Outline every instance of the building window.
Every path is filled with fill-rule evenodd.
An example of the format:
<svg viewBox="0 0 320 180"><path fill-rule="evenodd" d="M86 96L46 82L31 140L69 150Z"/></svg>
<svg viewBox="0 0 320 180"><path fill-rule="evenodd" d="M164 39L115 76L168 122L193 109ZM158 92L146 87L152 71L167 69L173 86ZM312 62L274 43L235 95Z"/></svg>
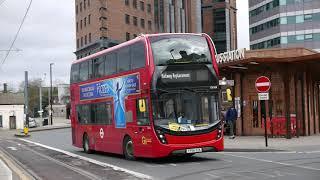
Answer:
<svg viewBox="0 0 320 180"><path fill-rule="evenodd" d="M130 15L126 14L125 15L125 20L126 24L130 24Z"/></svg>
<svg viewBox="0 0 320 180"><path fill-rule="evenodd" d="M148 21L148 29L151 30L152 30L152 22L150 21Z"/></svg>
<svg viewBox="0 0 320 180"><path fill-rule="evenodd" d="M85 16L84 21L84 27L86 27L87 19Z"/></svg>
<svg viewBox="0 0 320 180"><path fill-rule="evenodd" d="M297 41L303 41L304 39L304 35L297 35L296 38Z"/></svg>
<svg viewBox="0 0 320 180"><path fill-rule="evenodd" d="M304 16L303 15L299 15L297 16L296 17L296 23L303 23L304 21Z"/></svg>
<svg viewBox="0 0 320 180"><path fill-rule="evenodd" d="M82 1L80 4L80 12L82 12Z"/></svg>
<svg viewBox="0 0 320 180"><path fill-rule="evenodd" d="M304 16L304 20L307 21L311 21L312 19L312 14L307 14L305 15Z"/></svg>
<svg viewBox="0 0 320 180"><path fill-rule="evenodd" d="M133 23L136 27L137 25L137 21L138 21L137 17L133 17Z"/></svg>
<svg viewBox="0 0 320 180"><path fill-rule="evenodd" d="M129 0L125 0L125 5L129 6Z"/></svg>
<svg viewBox="0 0 320 180"><path fill-rule="evenodd" d="M130 33L126 32L126 39L127 41L130 40Z"/></svg>
<svg viewBox="0 0 320 180"><path fill-rule="evenodd" d="M84 0L84 11L86 8L86 0Z"/></svg>
<svg viewBox="0 0 320 180"><path fill-rule="evenodd" d="M305 36L305 40L312 40L313 38L313 34L306 34Z"/></svg>
<svg viewBox="0 0 320 180"><path fill-rule="evenodd" d="M77 21L76 26L76 30L78 33L78 27L79 23Z"/></svg>
<svg viewBox="0 0 320 180"><path fill-rule="evenodd" d="M85 35L85 46L87 43L87 35Z"/></svg>
<svg viewBox="0 0 320 180"><path fill-rule="evenodd" d="M78 14L78 5L76 5L76 14Z"/></svg>
<svg viewBox="0 0 320 180"><path fill-rule="evenodd" d="M151 4L148 4L147 7L147 12L150 13L151 13Z"/></svg>
<svg viewBox="0 0 320 180"><path fill-rule="evenodd" d="M281 17L280 20L280 24L287 24L288 22L287 21L287 17Z"/></svg>
<svg viewBox="0 0 320 180"><path fill-rule="evenodd" d="M79 48L79 39L77 39L77 48Z"/></svg>
<svg viewBox="0 0 320 180"><path fill-rule="evenodd" d="M288 37L287 36L283 36L282 38L281 36L281 44L288 44Z"/></svg>
<svg viewBox="0 0 320 180"><path fill-rule="evenodd" d="M82 19L80 22L80 29L82 29Z"/></svg>
<svg viewBox="0 0 320 180"><path fill-rule="evenodd" d="M144 11L144 2L142 1L140 1L140 10L143 11Z"/></svg>
<svg viewBox="0 0 320 180"><path fill-rule="evenodd" d="M133 0L133 7L137 9L137 0Z"/></svg>
<svg viewBox="0 0 320 180"><path fill-rule="evenodd" d="M89 43L91 43L91 33L89 33Z"/></svg>
<svg viewBox="0 0 320 180"><path fill-rule="evenodd" d="M88 17L88 24L92 23L91 22L91 14L89 14Z"/></svg>
<svg viewBox="0 0 320 180"><path fill-rule="evenodd" d="M145 28L145 20L143 19L141 19L140 24L141 22L141 27L144 28Z"/></svg>
<svg viewBox="0 0 320 180"><path fill-rule="evenodd" d="M82 48L83 45L83 37L81 37L81 41L80 44Z"/></svg>
<svg viewBox="0 0 320 180"><path fill-rule="evenodd" d="M90 5L90 0L88 0L88 8Z"/></svg>

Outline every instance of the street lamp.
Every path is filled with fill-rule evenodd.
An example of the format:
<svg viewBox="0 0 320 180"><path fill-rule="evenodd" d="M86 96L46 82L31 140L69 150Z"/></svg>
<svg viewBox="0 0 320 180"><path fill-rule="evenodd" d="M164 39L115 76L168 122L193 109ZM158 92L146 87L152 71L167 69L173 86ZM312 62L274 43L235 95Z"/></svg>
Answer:
<svg viewBox="0 0 320 180"><path fill-rule="evenodd" d="M42 77L40 81L39 94L39 99L40 97L39 102L39 112L41 119L42 117L43 112L42 105L42 81L45 81L46 75L46 73L44 73L44 77L42 80Z"/></svg>
<svg viewBox="0 0 320 180"><path fill-rule="evenodd" d="M53 112L53 108L52 105L53 101L52 96L53 98L52 83L52 67L54 64L55 63L50 63L50 121L52 126L53 122L53 114L52 116Z"/></svg>

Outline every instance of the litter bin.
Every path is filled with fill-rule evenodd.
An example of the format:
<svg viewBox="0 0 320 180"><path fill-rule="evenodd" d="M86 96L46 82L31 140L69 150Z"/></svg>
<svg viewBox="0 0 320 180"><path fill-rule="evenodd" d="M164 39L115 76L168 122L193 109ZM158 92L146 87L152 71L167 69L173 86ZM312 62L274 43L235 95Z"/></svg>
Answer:
<svg viewBox="0 0 320 180"><path fill-rule="evenodd" d="M43 125L44 126L48 125L48 118L44 118Z"/></svg>

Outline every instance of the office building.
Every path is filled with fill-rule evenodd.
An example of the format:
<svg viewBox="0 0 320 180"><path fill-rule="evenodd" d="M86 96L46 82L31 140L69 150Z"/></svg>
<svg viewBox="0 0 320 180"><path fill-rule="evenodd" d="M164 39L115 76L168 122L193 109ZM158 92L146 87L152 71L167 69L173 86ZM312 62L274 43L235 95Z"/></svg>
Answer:
<svg viewBox="0 0 320 180"><path fill-rule="evenodd" d="M250 45L251 49L279 48L302 47L320 51L320 0L249 0L250 33Z"/></svg>
<svg viewBox="0 0 320 180"><path fill-rule="evenodd" d="M220 53L237 49L237 17L236 0L202 0L202 27L204 32L211 36L215 44L218 53Z"/></svg>
<svg viewBox="0 0 320 180"><path fill-rule="evenodd" d="M201 0L116 0L75 0L76 26L76 40L77 48L75 53L78 59L128 40L135 38L141 33L188 32L201 32Z"/></svg>

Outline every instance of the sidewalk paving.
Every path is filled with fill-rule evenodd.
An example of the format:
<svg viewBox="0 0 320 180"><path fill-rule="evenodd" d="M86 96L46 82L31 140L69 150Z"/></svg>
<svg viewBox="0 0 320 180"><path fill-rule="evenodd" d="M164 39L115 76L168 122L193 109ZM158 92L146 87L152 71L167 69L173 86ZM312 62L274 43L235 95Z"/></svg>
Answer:
<svg viewBox="0 0 320 180"><path fill-rule="evenodd" d="M0 179L3 180L12 180L13 178L12 176L12 172L2 160L0 158Z"/></svg>
<svg viewBox="0 0 320 180"><path fill-rule="evenodd" d="M268 147L265 146L265 140L264 136L238 136L234 139L229 139L229 137L225 135L225 150L228 151L271 151L275 150L284 151L297 151L297 149L300 149L304 147L311 146L319 146L318 150L320 151L320 135L315 135L311 136L300 136L299 138L293 137L292 139L280 138L268 138Z"/></svg>

